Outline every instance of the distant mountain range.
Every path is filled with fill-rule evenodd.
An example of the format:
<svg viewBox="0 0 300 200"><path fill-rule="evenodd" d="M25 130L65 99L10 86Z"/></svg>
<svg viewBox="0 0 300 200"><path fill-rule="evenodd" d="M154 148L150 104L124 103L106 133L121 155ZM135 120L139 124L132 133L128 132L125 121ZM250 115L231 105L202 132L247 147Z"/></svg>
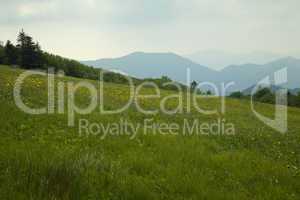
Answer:
<svg viewBox="0 0 300 200"><path fill-rule="evenodd" d="M238 91L236 90L242 91L254 85L266 76L270 76L271 80L272 80L274 72L287 67L288 81L285 85L281 85L281 87L286 87L290 89L299 88L300 86L300 60L292 57L287 57L270 62L262 65L256 64L231 65L219 71L213 70L205 66L199 64L181 56L171 53L150 53L136 52L119 58L103 59L81 62L84 64L109 70L117 71L137 77L142 78L152 78L164 76L168 76L172 79L183 83L187 83L187 70L189 67L191 74L190 80L195 80L199 82L209 81L219 85L223 82L227 83L232 81L236 83L227 92Z"/></svg>
<svg viewBox="0 0 300 200"><path fill-rule="evenodd" d="M259 88L267 88L271 90L269 91L275 92L279 90L282 90L283 88L278 86L272 85L267 85L263 86L263 85ZM256 92L260 89L258 88L257 87L255 91L254 88L255 90L255 86L256 85L252 86L242 91L243 94L246 95L251 95L251 94L253 91ZM300 93L300 88L293 88L295 89L290 89L288 90L291 94L296 95L298 95L299 91Z"/></svg>
<svg viewBox="0 0 300 200"><path fill-rule="evenodd" d="M281 87L285 87L290 89L299 88L300 84L300 79L298 78L300 73L300 60L292 57L286 57L263 65L251 64L239 65L235 65L229 66L224 69L220 72L223 82L227 82L233 80L234 80L236 84L233 88L236 90L242 90L255 84L263 78L269 75L272 81L274 73L275 72L283 68L287 68L287 74L288 82L285 84L279 86ZM273 84L275 83L270 83Z"/></svg>
<svg viewBox="0 0 300 200"><path fill-rule="evenodd" d="M300 92L300 88L296 88L289 91L291 92L291 93L295 95L298 95Z"/></svg>
<svg viewBox="0 0 300 200"><path fill-rule="evenodd" d="M228 66L234 64L239 65L248 64L246 63L264 64L280 58L285 57L284 56L277 54L266 52L262 52L240 53L230 53L218 50L208 50L204 51L200 51L184 56L197 63L199 63L208 66L212 69L219 70L221 70Z"/></svg>
<svg viewBox="0 0 300 200"><path fill-rule="evenodd" d="M272 85L262 85L258 88L255 88L255 84L254 86L252 86L242 91L243 94L246 95L251 95L253 91L254 93L263 88L267 88L271 90L270 91L274 93L275 92L284 88L278 86ZM257 90L254 90L255 89Z"/></svg>

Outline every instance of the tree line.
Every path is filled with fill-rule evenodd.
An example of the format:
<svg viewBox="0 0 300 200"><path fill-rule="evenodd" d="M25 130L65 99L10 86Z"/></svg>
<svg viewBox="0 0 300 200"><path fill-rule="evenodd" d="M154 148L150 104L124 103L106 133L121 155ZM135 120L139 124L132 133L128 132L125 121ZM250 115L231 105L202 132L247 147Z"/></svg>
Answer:
<svg viewBox="0 0 300 200"><path fill-rule="evenodd" d="M5 46L0 45L0 63L3 64L20 66L23 68L28 69L32 69L41 68L45 64L44 61L43 53L39 44L34 42L32 37L28 35L22 30L19 34L17 40L17 45L15 45L10 41L8 40L5 45Z"/></svg>
<svg viewBox="0 0 300 200"><path fill-rule="evenodd" d="M256 101L264 103L275 104L276 97L274 92L269 88L265 87L261 87L263 88L259 88L254 94L253 97L252 97L254 101ZM293 94L292 92L288 91L287 94L287 105L290 106L296 107L300 107L300 92L297 94ZM249 99L251 98L250 95L246 95L242 92L238 91L230 94L229 96L233 98L244 99Z"/></svg>
<svg viewBox="0 0 300 200"><path fill-rule="evenodd" d="M9 39L5 44L0 44L0 64L13 66L25 69L43 70L47 70L49 68L54 68L55 72L62 71L68 76L97 80L99 79L99 75L102 69L89 66L83 64L75 60L69 59L56 55L43 51L40 46L38 42L34 42L33 38L27 34L23 30L19 32L17 38L17 42L15 46ZM177 90L178 88L174 86L170 85L166 85L167 82L172 82L172 80L165 76L160 78L146 79L140 79L131 77L135 85L139 84L145 81L153 82L163 89L172 90ZM103 77L104 81L124 84L128 84L127 76L114 72L107 71ZM187 90L187 86L180 84L180 85L183 90Z"/></svg>
<svg viewBox="0 0 300 200"><path fill-rule="evenodd" d="M99 79L99 74L102 69L90 67L80 63L80 62L70 59L64 58L60 56L44 52L38 42L34 42L33 38L27 34L23 30L19 32L16 45L15 45L9 40L4 44L0 44L0 64L14 66L19 67L25 69L38 69L45 70L49 68L54 68L55 72L62 70L67 76L71 76L80 78L84 78L96 80ZM104 81L110 82L121 83L128 83L127 79L121 74L111 72L107 72L104 77ZM138 80L135 78L134 82Z"/></svg>

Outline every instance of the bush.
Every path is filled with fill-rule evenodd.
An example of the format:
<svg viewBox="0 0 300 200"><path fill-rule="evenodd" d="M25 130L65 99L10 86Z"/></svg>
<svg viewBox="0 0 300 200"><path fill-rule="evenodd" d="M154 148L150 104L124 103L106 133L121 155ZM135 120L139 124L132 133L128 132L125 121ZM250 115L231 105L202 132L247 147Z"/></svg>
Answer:
<svg viewBox="0 0 300 200"><path fill-rule="evenodd" d="M239 91L235 92L234 92L229 95L229 97L236 98L240 98L244 97L243 93Z"/></svg>

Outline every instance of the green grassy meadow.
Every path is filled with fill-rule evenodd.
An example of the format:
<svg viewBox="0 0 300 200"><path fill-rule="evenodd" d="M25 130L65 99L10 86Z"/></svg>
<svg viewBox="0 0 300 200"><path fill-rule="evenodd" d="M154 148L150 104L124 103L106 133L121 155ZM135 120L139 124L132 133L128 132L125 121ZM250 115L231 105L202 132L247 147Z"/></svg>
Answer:
<svg viewBox="0 0 300 200"><path fill-rule="evenodd" d="M87 115L76 115L75 127L69 127L67 114L57 114L30 115L21 111L15 104L13 96L13 88L15 80L22 71L5 66L0 67L0 199L134 199L250 199L295 200L300 199L300 109L289 107L288 112L288 132L284 134L279 133L260 122L251 111L250 102L246 100L226 99L226 114L201 115L194 109L189 113L169 115L161 113L151 116L139 113L134 105L120 114L110 115L103 115L97 110ZM235 124L235 135L202 135L138 134L133 140L127 135L109 135L102 140L100 135L78 135L78 119L83 118L93 122L106 124L117 121L122 118L134 123L141 123L148 118L152 118L154 122L160 123L165 122L183 124L184 119L191 121L198 118L202 122L215 122L219 117L226 118L226 121ZM39 107L47 105L47 81L45 76L36 76L26 79L22 91L23 100L29 107ZM123 105L129 97L128 86L109 83L105 83L104 88L104 108L108 110L117 108ZM220 98L201 98L198 103L204 108L216 108L220 111ZM88 91L81 89L76 94L76 103L81 107L85 107L90 100ZM268 116L273 116L274 106L268 104L256 103L256 109ZM144 108L155 108L159 106L159 100L140 99ZM75 78L65 77L56 79L66 83L70 81L77 82L82 80ZM166 105L170 108L176 107L177 102L170 100ZM153 93L153 89L147 88L142 91L146 94ZM161 91L163 97L175 91ZM98 87L98 83L94 80L89 82ZM183 97L184 102L188 101L187 97Z"/></svg>

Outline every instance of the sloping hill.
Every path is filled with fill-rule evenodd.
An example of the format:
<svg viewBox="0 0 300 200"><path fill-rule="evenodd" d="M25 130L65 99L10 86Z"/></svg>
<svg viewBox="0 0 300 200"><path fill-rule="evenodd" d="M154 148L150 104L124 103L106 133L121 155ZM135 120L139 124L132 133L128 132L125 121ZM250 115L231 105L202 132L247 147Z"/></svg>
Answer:
<svg viewBox="0 0 300 200"><path fill-rule="evenodd" d="M226 99L226 114L202 115L193 106L190 113L165 114L161 112L155 115L147 115L137 111L136 106L131 106L124 112L111 115L104 114L97 109L86 115L75 114L76 127L68 127L68 112L48 114L32 115L23 112L14 104L13 91L14 83L22 70L0 66L0 179L0 199L172 199L299 199L300 195L299 169L300 141L300 109L288 108L288 119L289 129L286 134L280 134L259 121L251 111L249 102L230 99ZM39 108L48 105L47 80L45 76L30 76L22 85L22 100L29 106ZM104 109L118 109L127 102L129 88L123 84L106 83L104 87ZM234 124L234 135L220 134L214 129L206 129L202 133L197 128L189 134L184 134L185 121L192 125L195 120L200 120L200 124L212 124L215 128L221 116L228 123ZM143 109L159 108L161 99L175 92L161 90L161 98L155 99L140 98ZM197 102L202 108L220 110L220 98L200 98ZM90 101L89 93L83 89L78 89L75 102L79 109L86 107ZM130 128L126 133L116 129L123 119L135 126L142 125L136 133ZM57 78L55 83L87 81L99 89L99 82L69 77ZM256 103L257 111L271 117L273 116L274 106ZM165 125L174 123L181 127L178 131L166 133ZM168 109L175 109L178 103L176 99L169 99ZM87 121L88 127L79 128L80 119ZM153 94L153 89L145 88L143 94ZM162 133L156 128L163 125ZM189 100L183 95L184 102ZM66 93L65 100L69 99ZM144 120L149 120L146 125ZM146 126L147 132L143 132Z"/></svg>

